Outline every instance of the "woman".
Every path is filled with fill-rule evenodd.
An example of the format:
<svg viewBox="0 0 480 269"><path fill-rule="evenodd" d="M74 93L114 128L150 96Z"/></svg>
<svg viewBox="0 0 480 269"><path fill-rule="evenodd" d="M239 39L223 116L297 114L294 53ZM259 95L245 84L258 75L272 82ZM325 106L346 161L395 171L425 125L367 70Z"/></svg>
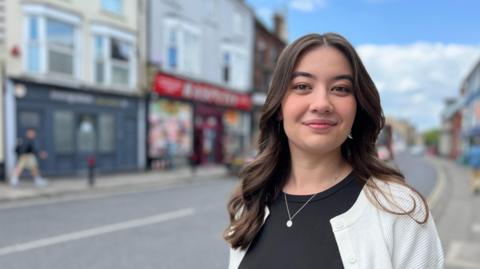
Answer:
<svg viewBox="0 0 480 269"><path fill-rule="evenodd" d="M229 268L308 268L429 269L442 268L444 259L439 238L425 199L415 190L406 183L402 174L379 160L376 155L375 141L384 124L384 118L377 89L351 44L338 34L328 33L323 35L311 34L296 40L283 51L278 61L264 107L260 123L259 154L241 173L242 181L227 205L231 223L223 235L231 247Z"/></svg>

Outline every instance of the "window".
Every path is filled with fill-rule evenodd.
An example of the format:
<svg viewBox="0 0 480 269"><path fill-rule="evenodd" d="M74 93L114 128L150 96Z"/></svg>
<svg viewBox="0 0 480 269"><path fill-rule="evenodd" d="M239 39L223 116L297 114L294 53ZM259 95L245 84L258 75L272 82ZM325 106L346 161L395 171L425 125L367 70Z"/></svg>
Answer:
<svg viewBox="0 0 480 269"><path fill-rule="evenodd" d="M96 151L96 147L97 133L95 119L93 116L94 115L82 114L78 123L76 132L77 134L77 148L79 152L84 153L92 153Z"/></svg>
<svg viewBox="0 0 480 269"><path fill-rule="evenodd" d="M226 52L225 52L223 56L223 79L225 83L228 83L230 79L230 53Z"/></svg>
<svg viewBox="0 0 480 269"><path fill-rule="evenodd" d="M130 52L131 48L130 45L125 42L120 41L112 38L110 41L110 48L111 66L112 84L117 85L129 85L129 79L130 75L129 74L130 70L129 66L130 58Z"/></svg>
<svg viewBox="0 0 480 269"><path fill-rule="evenodd" d="M29 39L28 48L28 63L27 67L29 71L34 72L38 72L40 71L39 56L39 47L38 24L38 17L34 16L28 18L28 41Z"/></svg>
<svg viewBox="0 0 480 269"><path fill-rule="evenodd" d="M134 37L124 33L102 26L92 28L93 36L93 62L93 79L97 84L104 85L112 85L122 87L126 87L133 88L136 78L135 68Z"/></svg>
<svg viewBox="0 0 480 269"><path fill-rule="evenodd" d="M24 37L23 50L25 54L23 65L26 71L30 73L43 74L51 74L58 75L69 78L73 77L80 78L79 69L80 71L79 51L80 46L77 32L80 21L80 17L72 14L57 10L42 4L23 4L24 21L23 36Z"/></svg>
<svg viewBox="0 0 480 269"><path fill-rule="evenodd" d="M101 114L99 117L99 151L102 153L111 153L115 151L115 123L113 115L107 114Z"/></svg>
<svg viewBox="0 0 480 269"><path fill-rule="evenodd" d="M233 30L234 34L238 35L242 35L243 31L243 19L240 13L236 12L234 12L233 17Z"/></svg>
<svg viewBox="0 0 480 269"><path fill-rule="evenodd" d="M95 80L98 84L102 84L105 83L105 48L104 43L105 43L103 38L99 36L95 36L94 39L95 44L94 47L95 53L94 51L95 65L94 67L95 71Z"/></svg>
<svg viewBox="0 0 480 269"><path fill-rule="evenodd" d="M177 68L177 61L178 63L177 57L178 45L177 38L178 40L177 35L178 35L176 29L172 29L169 33L168 43L167 48L168 52L168 68L173 69L173 70Z"/></svg>
<svg viewBox="0 0 480 269"><path fill-rule="evenodd" d="M74 116L73 112L67 111L54 111L53 119L54 121L54 135L55 153L66 154L74 153L75 150L74 145L74 133L75 125Z"/></svg>
<svg viewBox="0 0 480 269"><path fill-rule="evenodd" d="M201 36L199 30L192 26L173 19L166 19L165 40L166 40L164 56L166 60L165 67L172 71L176 71L198 76L201 72Z"/></svg>
<svg viewBox="0 0 480 269"><path fill-rule="evenodd" d="M51 19L47 19L47 53L48 71L56 73L60 73L68 75L73 75L74 69L74 28L72 25L55 20Z"/></svg>
<svg viewBox="0 0 480 269"><path fill-rule="evenodd" d="M245 52L240 48L226 45L223 49L222 60L222 69L223 81L228 85L237 89L244 89L248 87L248 61Z"/></svg>
<svg viewBox="0 0 480 269"><path fill-rule="evenodd" d="M121 0L101 0L101 5L102 9L108 12L114 13L117 14L122 14L123 10L123 1Z"/></svg>

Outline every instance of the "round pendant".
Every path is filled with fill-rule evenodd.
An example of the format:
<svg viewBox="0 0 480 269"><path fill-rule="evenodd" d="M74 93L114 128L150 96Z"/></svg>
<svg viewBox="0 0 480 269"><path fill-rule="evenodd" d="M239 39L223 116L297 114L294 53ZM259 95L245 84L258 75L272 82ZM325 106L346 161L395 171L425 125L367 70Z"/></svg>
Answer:
<svg viewBox="0 0 480 269"><path fill-rule="evenodd" d="M289 219L286 223L286 226L290 228L293 224L294 223L290 220Z"/></svg>

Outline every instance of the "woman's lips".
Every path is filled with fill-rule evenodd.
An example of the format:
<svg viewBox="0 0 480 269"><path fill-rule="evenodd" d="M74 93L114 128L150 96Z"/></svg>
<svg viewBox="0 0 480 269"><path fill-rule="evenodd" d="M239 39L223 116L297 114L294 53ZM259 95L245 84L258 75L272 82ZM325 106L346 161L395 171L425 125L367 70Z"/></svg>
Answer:
<svg viewBox="0 0 480 269"><path fill-rule="evenodd" d="M337 121L336 121L332 119L310 119L312 120L307 120L303 122L304 125L315 131L326 131L333 127L337 125Z"/></svg>
<svg viewBox="0 0 480 269"><path fill-rule="evenodd" d="M312 123L308 124L304 124L308 127L315 130L327 130L333 127L334 125L322 123Z"/></svg>

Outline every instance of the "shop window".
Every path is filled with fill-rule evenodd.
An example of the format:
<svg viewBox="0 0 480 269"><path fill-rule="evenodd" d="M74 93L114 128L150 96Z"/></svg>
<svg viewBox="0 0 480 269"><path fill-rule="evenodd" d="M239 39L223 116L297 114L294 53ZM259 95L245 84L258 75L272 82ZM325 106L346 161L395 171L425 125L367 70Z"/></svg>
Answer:
<svg viewBox="0 0 480 269"><path fill-rule="evenodd" d="M77 127L77 148L79 152L84 153L94 153L96 150L97 130L94 117L91 115L81 115Z"/></svg>
<svg viewBox="0 0 480 269"><path fill-rule="evenodd" d="M102 153L111 153L115 151L115 129L116 131L114 116L110 114L103 114L99 116L99 151Z"/></svg>
<svg viewBox="0 0 480 269"><path fill-rule="evenodd" d="M54 112L53 118L54 124L54 136L55 152L61 154L69 154L74 153L75 148L74 147L74 133L75 127L74 122L74 113L69 111L59 111Z"/></svg>
<svg viewBox="0 0 480 269"><path fill-rule="evenodd" d="M121 0L101 0L101 6L103 10L108 12L118 14L116 15L121 15L123 11L123 1Z"/></svg>
<svg viewBox="0 0 480 269"><path fill-rule="evenodd" d="M47 37L48 45L47 43L48 65L48 71L58 73L69 75L73 75L74 69L74 28L72 25L55 20L51 19L47 19Z"/></svg>

